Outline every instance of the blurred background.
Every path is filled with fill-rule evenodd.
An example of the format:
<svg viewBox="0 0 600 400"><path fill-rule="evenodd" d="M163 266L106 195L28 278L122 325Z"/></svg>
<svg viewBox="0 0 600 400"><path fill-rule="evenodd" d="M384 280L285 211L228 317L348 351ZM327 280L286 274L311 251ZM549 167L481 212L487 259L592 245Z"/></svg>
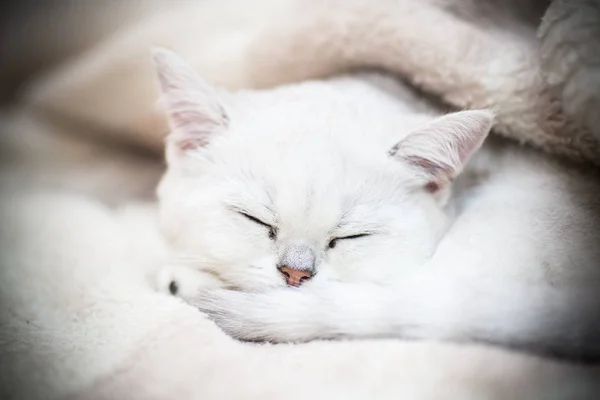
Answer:
<svg viewBox="0 0 600 400"><path fill-rule="evenodd" d="M29 78L75 55L121 29L134 24L144 18L173 7L178 3L195 1L202 2L208 0L7 0L3 3L0 20L0 101L5 104L14 99L17 92ZM489 0L481 3L492 4L491 8L497 8L493 3L500 3L520 18L537 25L550 0Z"/></svg>
<svg viewBox="0 0 600 400"><path fill-rule="evenodd" d="M146 151L138 146L131 146L105 139L115 137L114 133L94 135L94 126L78 124L76 120L70 120L36 109L26 94L30 86L44 80L58 69L118 32L134 25L144 18L150 17L169 7L188 0L10 0L3 3L0 19L0 165L0 181L3 191L56 189L92 195L109 203L117 203L122 199L153 199L155 185L162 171L161 154Z"/></svg>
<svg viewBox="0 0 600 400"><path fill-rule="evenodd" d="M8 0L3 2L0 27L0 100L4 105L13 100L25 83L36 75L66 60L126 26L134 24L144 17L157 12L176 3L189 0L35 0Z"/></svg>

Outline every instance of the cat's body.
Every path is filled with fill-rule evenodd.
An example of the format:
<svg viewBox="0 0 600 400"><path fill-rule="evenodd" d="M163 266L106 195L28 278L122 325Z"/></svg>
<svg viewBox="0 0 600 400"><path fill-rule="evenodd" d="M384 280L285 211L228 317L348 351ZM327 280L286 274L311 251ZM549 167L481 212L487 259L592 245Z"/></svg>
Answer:
<svg viewBox="0 0 600 400"><path fill-rule="evenodd" d="M439 112L392 79L374 75L360 75L288 86L264 92L216 93L171 53L159 52L155 57L173 129L167 147L168 170L159 189L163 227L177 255L174 263L211 273L210 284L239 290L209 290L201 288L203 279L175 279L179 295L209 314L228 332L241 339L291 341L344 337L397 337L484 341L575 356L600 352L597 341L600 328L596 291L600 281L600 181L596 177L500 140L489 140L460 174L487 134L493 118L487 111L469 111L436 118Z"/></svg>

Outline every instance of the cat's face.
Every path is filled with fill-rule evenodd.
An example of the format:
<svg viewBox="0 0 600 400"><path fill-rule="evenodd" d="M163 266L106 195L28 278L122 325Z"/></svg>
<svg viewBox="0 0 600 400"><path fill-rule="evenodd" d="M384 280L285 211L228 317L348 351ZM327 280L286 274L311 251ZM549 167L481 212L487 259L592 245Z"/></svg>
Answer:
<svg viewBox="0 0 600 400"><path fill-rule="evenodd" d="M300 285L310 281L334 280L347 282L368 281L385 282L420 265L430 257L448 224L441 200L449 182L469 155L479 146L489 128L492 115L480 111L454 118L444 117L410 135L409 126L423 123L423 117L398 116L392 101L356 82L349 90L327 83L311 83L269 91L226 95L217 93L196 77L193 72L171 53L160 52L156 57L162 87L173 130L167 145L168 170L159 188L161 224L177 255L177 261L212 272L232 286L244 289L258 289L268 286ZM443 142L426 137L428 131L443 133L446 127L449 139ZM450 133L471 123L478 136Z"/></svg>

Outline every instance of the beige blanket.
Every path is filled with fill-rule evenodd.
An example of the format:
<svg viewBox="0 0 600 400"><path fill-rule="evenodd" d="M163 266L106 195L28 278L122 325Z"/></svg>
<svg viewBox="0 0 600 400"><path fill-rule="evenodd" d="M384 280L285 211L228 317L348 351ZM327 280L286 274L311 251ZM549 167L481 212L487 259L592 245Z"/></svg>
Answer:
<svg viewBox="0 0 600 400"><path fill-rule="evenodd" d="M192 61L207 79L229 88L266 87L287 82L320 77L358 68L380 68L394 73L454 108L493 107L498 113L496 132L550 152L577 160L600 164L600 28L600 2L596 0L554 1L546 13L546 1L475 0L222 0L170 3L162 12L107 40L31 88L28 99L43 108L114 131L116 135L159 151L166 130L164 118L154 107L156 91L148 54L152 46L160 45L173 48Z"/></svg>

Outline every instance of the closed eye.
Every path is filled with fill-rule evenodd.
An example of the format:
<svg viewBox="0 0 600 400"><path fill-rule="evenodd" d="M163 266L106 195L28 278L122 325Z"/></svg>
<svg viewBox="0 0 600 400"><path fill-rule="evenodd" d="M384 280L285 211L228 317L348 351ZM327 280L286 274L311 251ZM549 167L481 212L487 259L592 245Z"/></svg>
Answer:
<svg viewBox="0 0 600 400"><path fill-rule="evenodd" d="M346 240L355 239L371 235L370 233L361 233L363 234L358 234L341 237L339 237L331 239L327 246L330 248L334 248L339 240Z"/></svg>
<svg viewBox="0 0 600 400"><path fill-rule="evenodd" d="M276 228L269 224L268 224L261 220L244 212L238 211L238 213L254 223L261 225L269 229L269 238L271 239L275 239L277 234Z"/></svg>

